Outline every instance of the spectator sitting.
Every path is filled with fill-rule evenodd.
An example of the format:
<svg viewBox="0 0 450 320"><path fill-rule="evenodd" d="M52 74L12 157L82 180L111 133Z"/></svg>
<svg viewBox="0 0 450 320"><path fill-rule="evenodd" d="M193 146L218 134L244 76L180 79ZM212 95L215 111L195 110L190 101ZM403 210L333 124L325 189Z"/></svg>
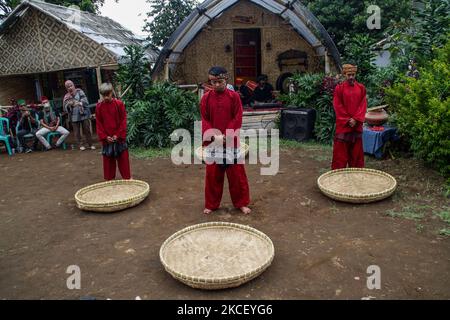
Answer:
<svg viewBox="0 0 450 320"><path fill-rule="evenodd" d="M57 110L53 110L50 103L46 97L42 97L43 111L39 115L40 121L42 128L36 134L36 136L42 144L43 144L47 151L52 149L51 145L48 142L44 137L51 132L57 132L61 134L61 136L57 142L55 147L58 148L62 145L69 135L69 131L60 125L61 119L59 112Z"/></svg>
<svg viewBox="0 0 450 320"><path fill-rule="evenodd" d="M8 110L5 117L9 119L10 125L10 127L15 137L16 135L16 127L20 117L20 109L18 103L19 102L14 99L11 99L11 104L13 107ZM22 103L26 103L22 100L19 100L24 102Z"/></svg>
<svg viewBox="0 0 450 320"><path fill-rule="evenodd" d="M240 96L243 106L249 106L252 101L252 93L250 89L245 85L244 86L243 81L242 79L238 79L237 78L236 83L239 88L239 90L238 92Z"/></svg>
<svg viewBox="0 0 450 320"><path fill-rule="evenodd" d="M253 100L256 102L260 102L262 103L269 102L273 101L273 91L274 89L272 85L268 83L268 79L267 75L260 75L257 79L258 86L256 88L253 93Z"/></svg>
<svg viewBox="0 0 450 320"><path fill-rule="evenodd" d="M28 108L26 104L25 100L18 100L19 110L19 114L18 118L19 126L16 134L19 141L18 149L27 153L34 151L36 149L38 141L36 137L36 132L38 131L39 125L38 121L36 119L36 113ZM27 147L25 143L24 136L28 134L32 134L34 136L33 147L31 148Z"/></svg>

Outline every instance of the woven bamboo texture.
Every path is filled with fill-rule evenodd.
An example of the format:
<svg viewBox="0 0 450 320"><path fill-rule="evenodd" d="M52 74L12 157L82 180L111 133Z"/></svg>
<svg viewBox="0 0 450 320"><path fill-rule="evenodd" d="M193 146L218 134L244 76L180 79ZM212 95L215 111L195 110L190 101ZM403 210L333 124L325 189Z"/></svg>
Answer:
<svg viewBox="0 0 450 320"><path fill-rule="evenodd" d="M397 182L395 178L384 172L372 169L354 168L342 169L329 172L319 177L318 182L319 189L327 196L335 200L352 203L369 203L383 200L391 196L397 190Z"/></svg>
<svg viewBox="0 0 450 320"><path fill-rule="evenodd" d="M202 147L198 147L195 151L195 156L200 160L204 161L205 157L206 157L204 148ZM245 156L247 156L249 152L249 145L241 142L241 149L245 152Z"/></svg>
<svg viewBox="0 0 450 320"><path fill-rule="evenodd" d="M271 239L263 233L251 227L237 224L222 222L212 222L188 227L174 234L163 243L160 250L160 259L166 271L176 279L189 286L196 289L215 290L237 287L259 276L270 266L274 258L275 251Z"/></svg>
<svg viewBox="0 0 450 320"><path fill-rule="evenodd" d="M115 212L136 206L139 204L149 195L150 189L149 185L145 182L137 180L113 180L92 185L78 191L75 196L76 203L78 208L85 211L108 213Z"/></svg>

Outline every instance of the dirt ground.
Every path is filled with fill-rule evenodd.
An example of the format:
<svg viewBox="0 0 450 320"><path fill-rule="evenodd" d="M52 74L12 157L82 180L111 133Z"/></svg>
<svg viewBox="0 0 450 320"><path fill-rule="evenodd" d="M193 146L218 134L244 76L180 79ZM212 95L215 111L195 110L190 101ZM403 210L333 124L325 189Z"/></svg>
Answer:
<svg viewBox="0 0 450 320"><path fill-rule="evenodd" d="M411 160L369 161L368 167L382 169L399 178L399 190L392 198L375 204L353 205L335 202L322 195L316 185L317 177L328 168L328 150L310 147L282 150L280 174L274 177L259 176L259 166L247 166L251 190L253 214L247 217L232 208L228 192L224 193L223 209L210 217L202 216L204 165L175 167L167 157L145 160L131 159L134 178L147 181L151 187L150 197L139 206L124 212L106 215L81 212L76 207L74 195L78 189L103 180L100 151L56 151L7 157L3 152L0 157L0 299L78 299L89 296L99 299L134 299L137 295L144 299L446 299L450 299L450 242L448 237L440 236L437 231L445 226L431 211L449 205L441 194L442 178ZM181 228L208 221L225 221L250 225L267 234L275 244L275 259L271 267L258 278L236 289L208 292L192 289L173 279L163 268L159 260L159 249L164 240ZM419 221L391 217L385 213L408 206L431 208L425 217ZM369 290L366 285L367 269L371 264L381 267L381 290ZM81 269L81 290L68 290L66 268L77 264Z"/></svg>

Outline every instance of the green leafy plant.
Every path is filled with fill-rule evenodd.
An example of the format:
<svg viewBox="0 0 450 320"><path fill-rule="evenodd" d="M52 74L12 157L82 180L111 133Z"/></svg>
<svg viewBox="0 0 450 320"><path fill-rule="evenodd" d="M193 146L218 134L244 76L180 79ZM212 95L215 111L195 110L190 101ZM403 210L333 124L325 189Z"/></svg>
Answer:
<svg viewBox="0 0 450 320"><path fill-rule="evenodd" d="M411 145L411 149L418 158L422 159L431 166L435 167L445 176L450 177L450 97L449 93L450 65L450 40L445 47L435 51L435 58L424 67L419 69L421 79L405 78L386 91L386 100L390 105L396 116L396 123L400 131L409 141Z"/></svg>
<svg viewBox="0 0 450 320"><path fill-rule="evenodd" d="M170 136L174 130L183 128L193 132L193 123L201 117L199 115L198 98L195 94L177 88L175 85L167 83L155 83L146 91L143 99L134 101L129 107L128 118L128 141L131 146L136 147L149 147L164 148L171 145Z"/></svg>

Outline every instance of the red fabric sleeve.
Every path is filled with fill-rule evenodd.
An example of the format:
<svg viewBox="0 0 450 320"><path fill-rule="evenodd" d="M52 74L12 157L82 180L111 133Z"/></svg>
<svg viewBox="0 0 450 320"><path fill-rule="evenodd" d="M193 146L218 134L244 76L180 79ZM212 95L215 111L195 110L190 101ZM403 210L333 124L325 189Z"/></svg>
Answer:
<svg viewBox="0 0 450 320"><path fill-rule="evenodd" d="M124 141L126 140L127 130L127 115L125 106L123 102L119 100L116 100L116 104L118 108L119 126L119 128L115 135L121 140Z"/></svg>
<svg viewBox="0 0 450 320"><path fill-rule="evenodd" d="M364 123L367 111L367 94L365 86L360 84L362 95L361 100L358 106L357 111L353 118L360 123Z"/></svg>
<svg viewBox="0 0 450 320"><path fill-rule="evenodd" d="M347 112L343 104L342 97L342 86L338 85L334 91L334 95L333 104L336 115L336 129L348 127L346 126L351 118L351 117Z"/></svg>
<svg viewBox="0 0 450 320"><path fill-rule="evenodd" d="M233 93L233 109L232 107L233 113L233 118L227 126L227 129L231 129L236 130L241 129L242 125L243 112L243 108L241 100L238 94L234 92Z"/></svg>
<svg viewBox="0 0 450 320"><path fill-rule="evenodd" d="M106 131L105 133L103 122L104 122L102 110L103 110L101 101L100 103L97 104L96 109L96 129L98 137L101 142L106 142L107 136Z"/></svg>
<svg viewBox="0 0 450 320"><path fill-rule="evenodd" d="M202 136L204 135L206 131L213 128L211 122L209 107L207 104L209 93L206 93L202 98L200 105L201 112L202 128Z"/></svg>

